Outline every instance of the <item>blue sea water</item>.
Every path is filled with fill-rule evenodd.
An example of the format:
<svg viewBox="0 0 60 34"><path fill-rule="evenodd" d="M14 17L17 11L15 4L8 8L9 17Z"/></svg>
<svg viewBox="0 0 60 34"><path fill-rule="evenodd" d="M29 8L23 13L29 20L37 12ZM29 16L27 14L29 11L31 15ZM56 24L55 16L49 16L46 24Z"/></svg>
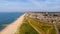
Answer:
<svg viewBox="0 0 60 34"><path fill-rule="evenodd" d="M5 24L9 24L13 22L15 20L24 13L22 12L0 12L0 30L4 29L6 26L2 26Z"/></svg>

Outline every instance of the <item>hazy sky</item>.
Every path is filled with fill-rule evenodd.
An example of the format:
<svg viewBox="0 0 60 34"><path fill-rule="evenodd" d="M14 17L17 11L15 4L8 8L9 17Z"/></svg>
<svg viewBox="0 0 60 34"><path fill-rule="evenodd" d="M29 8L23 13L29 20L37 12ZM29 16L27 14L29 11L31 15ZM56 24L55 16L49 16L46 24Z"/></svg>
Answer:
<svg viewBox="0 0 60 34"><path fill-rule="evenodd" d="M60 11L60 0L0 0L0 11Z"/></svg>

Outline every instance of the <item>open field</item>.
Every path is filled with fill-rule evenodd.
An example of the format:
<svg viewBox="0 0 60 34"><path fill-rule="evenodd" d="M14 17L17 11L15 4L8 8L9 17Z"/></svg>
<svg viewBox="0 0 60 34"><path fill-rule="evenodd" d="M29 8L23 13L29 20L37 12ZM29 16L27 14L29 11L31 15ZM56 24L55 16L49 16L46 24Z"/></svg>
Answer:
<svg viewBox="0 0 60 34"><path fill-rule="evenodd" d="M28 23L24 23L20 26L22 27L19 27L19 28L17 32L17 33L14 34L38 34L36 30L34 30Z"/></svg>
<svg viewBox="0 0 60 34"><path fill-rule="evenodd" d="M34 19L28 18L30 17L25 17L23 24L22 23L21 27L18 28L17 34L56 34L56 32L55 28L53 24L43 23Z"/></svg>
<svg viewBox="0 0 60 34"><path fill-rule="evenodd" d="M58 27L59 32L60 34L60 24Z"/></svg>

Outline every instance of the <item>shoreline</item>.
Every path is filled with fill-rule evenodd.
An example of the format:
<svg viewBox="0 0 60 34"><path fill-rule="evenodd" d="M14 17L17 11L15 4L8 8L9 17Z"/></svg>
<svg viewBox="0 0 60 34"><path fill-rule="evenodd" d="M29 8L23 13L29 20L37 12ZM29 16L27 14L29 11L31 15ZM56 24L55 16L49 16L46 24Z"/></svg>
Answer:
<svg viewBox="0 0 60 34"><path fill-rule="evenodd" d="M14 34L17 30L18 26L20 26L22 24L24 17L25 14L22 15L13 22L10 24L4 29L0 32L0 34Z"/></svg>

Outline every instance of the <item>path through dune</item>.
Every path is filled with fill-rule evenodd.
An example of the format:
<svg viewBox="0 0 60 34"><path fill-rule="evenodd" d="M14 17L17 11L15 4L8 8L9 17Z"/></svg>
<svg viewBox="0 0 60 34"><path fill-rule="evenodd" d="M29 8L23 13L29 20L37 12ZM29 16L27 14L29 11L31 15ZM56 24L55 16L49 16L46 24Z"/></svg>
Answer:
<svg viewBox="0 0 60 34"><path fill-rule="evenodd" d="M25 14L21 16L15 21L9 25L4 29L0 32L0 34L14 34L17 30L18 26L20 26L21 25L24 18L24 16Z"/></svg>

